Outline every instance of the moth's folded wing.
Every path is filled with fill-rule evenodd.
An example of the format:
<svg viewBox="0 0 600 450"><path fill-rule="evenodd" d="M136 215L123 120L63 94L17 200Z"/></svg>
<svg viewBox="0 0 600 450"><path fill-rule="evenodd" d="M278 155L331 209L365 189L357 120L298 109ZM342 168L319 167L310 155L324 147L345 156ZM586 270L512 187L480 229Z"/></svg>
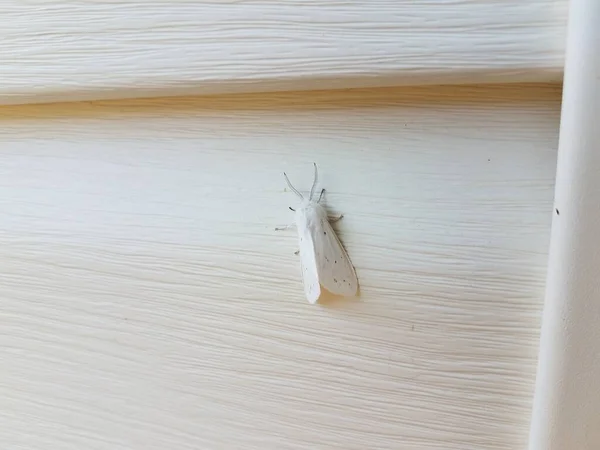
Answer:
<svg viewBox="0 0 600 450"><path fill-rule="evenodd" d="M301 268L305 294L308 301L312 304L316 303L320 295L321 291L320 287L314 243L310 234L306 233L302 238L300 249Z"/></svg>
<svg viewBox="0 0 600 450"><path fill-rule="evenodd" d="M314 230L313 236L316 261L317 261L318 277L321 285L329 291L337 295L346 296L355 296L358 289L358 282L355 270L345 250L327 219L325 217L320 224L321 230Z"/></svg>

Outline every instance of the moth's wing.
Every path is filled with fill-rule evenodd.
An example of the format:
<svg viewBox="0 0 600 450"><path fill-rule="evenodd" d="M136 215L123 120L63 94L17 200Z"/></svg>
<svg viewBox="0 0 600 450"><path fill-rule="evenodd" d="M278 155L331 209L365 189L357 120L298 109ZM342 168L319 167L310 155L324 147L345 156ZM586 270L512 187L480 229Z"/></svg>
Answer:
<svg viewBox="0 0 600 450"><path fill-rule="evenodd" d="M316 303L321 293L317 268L317 262L313 237L308 228L302 227L304 228L299 228L300 239L299 248L301 263L302 276L305 294L308 301L312 304Z"/></svg>
<svg viewBox="0 0 600 450"><path fill-rule="evenodd" d="M317 264L317 269L318 279L321 285L333 294L344 296L355 296L358 289L358 280L353 266L346 251L340 241L328 220L327 214L324 209L319 207L319 220L314 222L311 232L314 241L315 257Z"/></svg>

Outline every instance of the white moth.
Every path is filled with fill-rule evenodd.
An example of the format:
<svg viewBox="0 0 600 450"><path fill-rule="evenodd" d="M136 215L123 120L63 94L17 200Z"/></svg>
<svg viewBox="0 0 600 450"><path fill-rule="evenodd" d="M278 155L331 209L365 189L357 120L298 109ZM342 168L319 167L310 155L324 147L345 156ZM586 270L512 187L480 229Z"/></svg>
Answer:
<svg viewBox="0 0 600 450"><path fill-rule="evenodd" d="M299 251L300 255L303 281L306 298L312 304L316 303L320 296L322 286L333 294L344 296L355 296L358 289L358 282L355 270L345 250L331 226L326 210L319 203L325 190L323 188L316 202L313 198L318 179L318 173L316 164L314 164L314 181L307 200L291 183L284 172L284 175L289 188L303 201L296 210L290 208L295 214L295 223L299 237ZM330 221L335 222L344 216L340 216Z"/></svg>

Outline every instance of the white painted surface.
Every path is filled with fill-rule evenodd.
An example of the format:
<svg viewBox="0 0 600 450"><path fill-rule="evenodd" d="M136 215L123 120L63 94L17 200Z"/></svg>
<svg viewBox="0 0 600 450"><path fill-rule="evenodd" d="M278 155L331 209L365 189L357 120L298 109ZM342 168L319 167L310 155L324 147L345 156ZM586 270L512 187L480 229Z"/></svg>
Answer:
<svg viewBox="0 0 600 450"><path fill-rule="evenodd" d="M561 79L568 0L296 0L283 2L276 0L209 1L187 0L4 0L0 12L0 104L13 103L199 94L248 91L316 89L428 83L476 83L494 81L545 81Z"/></svg>
<svg viewBox="0 0 600 450"><path fill-rule="evenodd" d="M571 6L556 186L556 207L560 214L555 216L553 225L537 384L530 442L530 450L560 450L565 449L594 450L600 448L600 280L598 273L600 265L600 243L598 239L600 223L600 129L597 124L600 110L600 3L595 0L572 0Z"/></svg>
<svg viewBox="0 0 600 450"><path fill-rule="evenodd" d="M0 108L0 316L0 447L10 449L355 449L518 449L527 445L552 208L560 92L557 86L508 86L431 88L261 95ZM302 292L295 232L274 232L273 227L292 221L293 194L284 191L283 169L305 190L311 182L312 161L319 163L329 206L346 215L337 227L358 271L362 296L355 300L332 300L324 306L308 305Z"/></svg>

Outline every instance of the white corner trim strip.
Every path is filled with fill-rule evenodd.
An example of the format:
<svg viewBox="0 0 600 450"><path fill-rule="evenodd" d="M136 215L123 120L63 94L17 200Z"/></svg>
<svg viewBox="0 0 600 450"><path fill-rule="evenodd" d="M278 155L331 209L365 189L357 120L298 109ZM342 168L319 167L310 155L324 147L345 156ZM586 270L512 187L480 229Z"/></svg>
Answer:
<svg viewBox="0 0 600 450"><path fill-rule="evenodd" d="M563 45L568 0L322 0L282 1L274 0L206 1L192 0L121 1L101 0L8 0L2 3L0 19L0 104L168 95L209 94L248 91L267 91L441 83L469 83L491 81L552 81L562 79Z"/></svg>
<svg viewBox="0 0 600 450"><path fill-rule="evenodd" d="M555 198L555 214L552 228L546 296L541 337L539 362L530 438L530 450L595 450L600 448L600 129L598 121L600 112L600 4L597 0L572 0L570 13Z"/></svg>

